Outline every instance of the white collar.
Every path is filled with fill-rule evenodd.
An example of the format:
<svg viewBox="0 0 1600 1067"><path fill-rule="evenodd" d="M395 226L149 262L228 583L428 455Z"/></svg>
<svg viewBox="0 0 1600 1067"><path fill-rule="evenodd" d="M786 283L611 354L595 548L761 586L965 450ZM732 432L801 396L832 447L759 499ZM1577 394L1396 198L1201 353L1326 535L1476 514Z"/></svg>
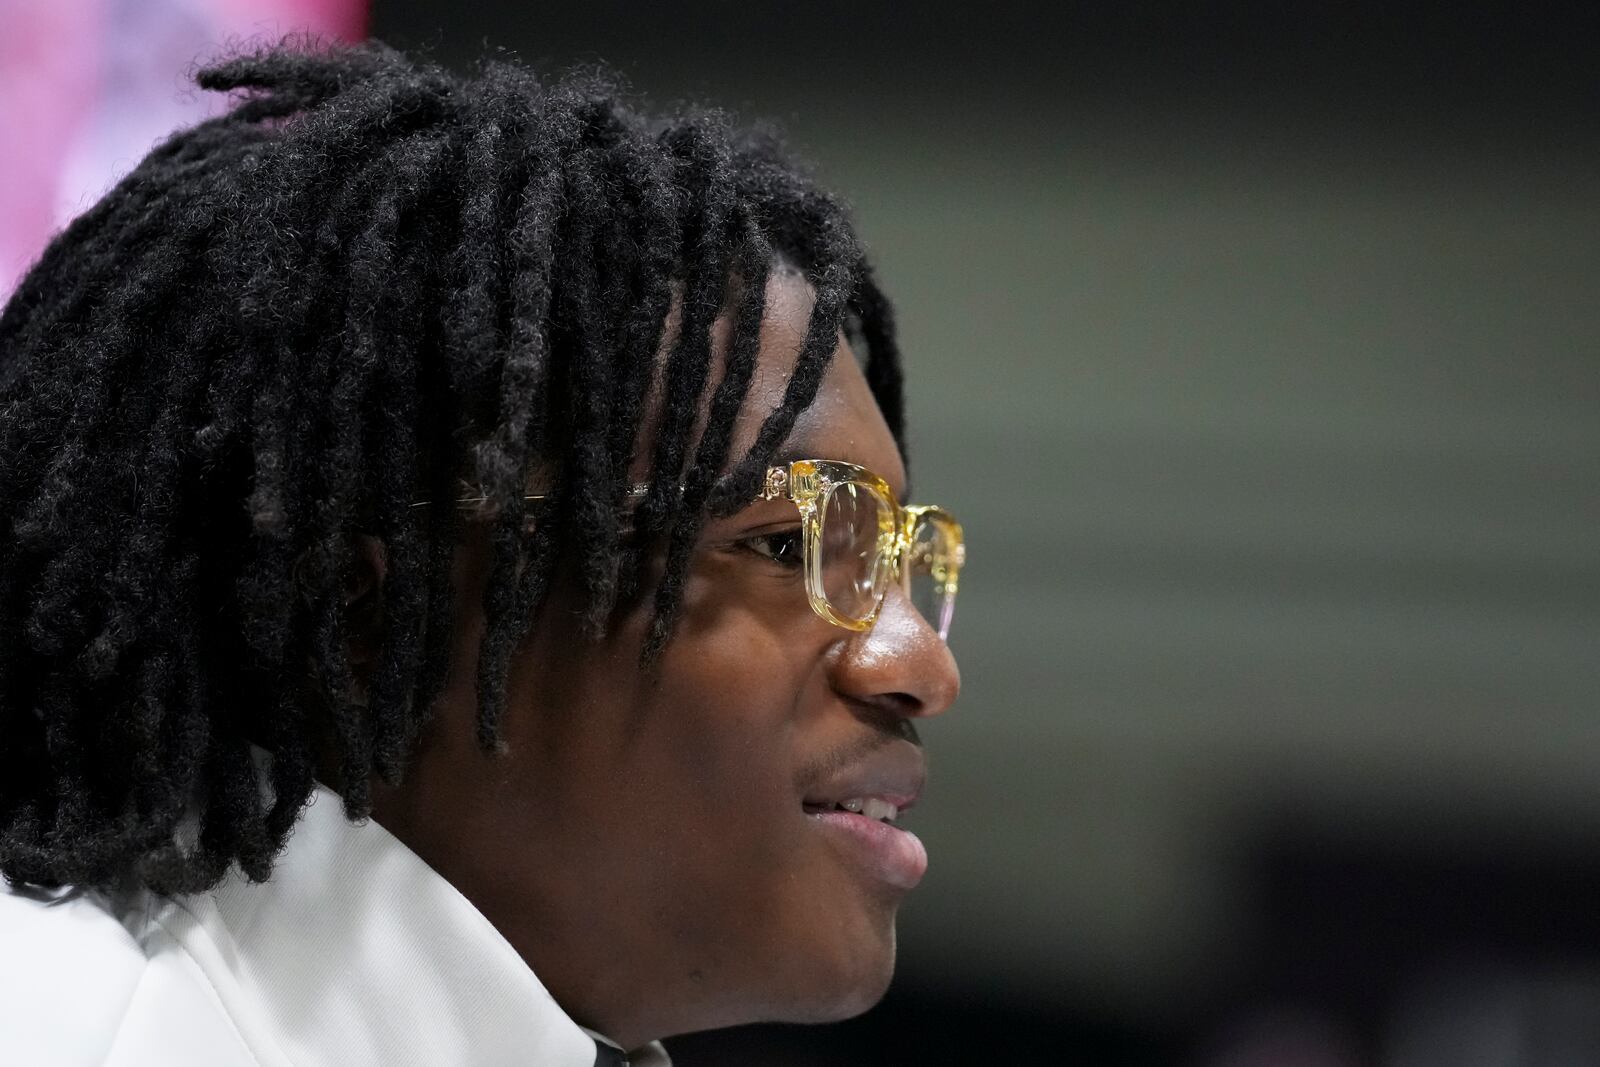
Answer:
<svg viewBox="0 0 1600 1067"><path fill-rule="evenodd" d="M212 893L179 899L179 905L208 935L221 957L214 961L236 976L250 1016L293 1064L378 1063L427 1067L450 1064L594 1067L597 1038L571 1020L513 948L462 894L376 822L349 823L339 796L318 784L268 882L252 885L236 870ZM659 1043L633 1054L632 1067L666 1067L668 1059Z"/></svg>

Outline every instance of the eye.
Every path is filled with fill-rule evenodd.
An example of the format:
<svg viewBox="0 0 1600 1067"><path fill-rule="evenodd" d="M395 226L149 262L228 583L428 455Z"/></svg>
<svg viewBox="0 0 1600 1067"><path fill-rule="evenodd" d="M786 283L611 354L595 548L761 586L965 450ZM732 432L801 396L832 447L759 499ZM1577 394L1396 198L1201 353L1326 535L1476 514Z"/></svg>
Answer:
<svg viewBox="0 0 1600 1067"><path fill-rule="evenodd" d="M802 531L798 528L766 532L742 539L739 545L784 567L797 568L802 566Z"/></svg>

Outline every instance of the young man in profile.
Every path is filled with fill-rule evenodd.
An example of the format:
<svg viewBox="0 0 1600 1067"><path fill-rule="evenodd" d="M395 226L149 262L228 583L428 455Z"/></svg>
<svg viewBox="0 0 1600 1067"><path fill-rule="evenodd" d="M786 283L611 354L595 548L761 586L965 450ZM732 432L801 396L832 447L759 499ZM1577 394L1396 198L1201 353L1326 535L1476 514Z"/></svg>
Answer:
<svg viewBox="0 0 1600 1067"><path fill-rule="evenodd" d="M173 137L50 246L0 316L0 865L0 1060L27 1064L660 1064L664 1036L749 1022L843 1019L874 1004L893 973L895 909L927 864L920 843L895 823L921 792L925 768L914 722L950 707L960 684L945 638L964 549L956 522L939 508L906 507L899 368L889 311L842 210L767 141L744 136L712 112L641 116L603 79L542 83L512 64L462 79L375 46L317 54L273 50L206 70L201 85L242 94L231 113Z"/></svg>

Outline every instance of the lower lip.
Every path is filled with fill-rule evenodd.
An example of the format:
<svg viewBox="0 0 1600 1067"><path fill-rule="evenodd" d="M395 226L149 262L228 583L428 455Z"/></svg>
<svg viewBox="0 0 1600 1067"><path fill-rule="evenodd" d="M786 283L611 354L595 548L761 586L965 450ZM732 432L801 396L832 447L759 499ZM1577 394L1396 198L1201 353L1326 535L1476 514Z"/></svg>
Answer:
<svg viewBox="0 0 1600 1067"><path fill-rule="evenodd" d="M845 843L873 875L893 886L907 890L914 888L924 876L928 863L926 850L918 837L910 832L862 815L844 811L808 812L809 817Z"/></svg>

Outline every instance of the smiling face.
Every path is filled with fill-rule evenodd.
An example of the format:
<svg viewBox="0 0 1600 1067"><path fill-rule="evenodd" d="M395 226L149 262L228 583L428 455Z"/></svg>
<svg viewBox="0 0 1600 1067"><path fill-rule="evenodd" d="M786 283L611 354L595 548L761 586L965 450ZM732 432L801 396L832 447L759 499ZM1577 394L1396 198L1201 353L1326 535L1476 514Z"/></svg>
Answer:
<svg viewBox="0 0 1600 1067"><path fill-rule="evenodd" d="M650 619L650 600L625 608L599 643L578 637L577 590L558 585L511 665L503 730L507 754L487 757L473 743L474 678L487 556L481 537L464 545L456 563L458 636L450 682L402 788L377 791L374 816L466 895L525 958L554 996L578 1020L629 1047L672 1034L762 1020L821 1021L854 1015L877 1002L893 973L896 907L922 872L921 847L907 834L870 819L919 792L925 766L912 722L950 707L960 685L951 652L895 587L871 630L856 633L824 622L807 604L799 561L799 517L794 504L780 498L707 523L688 574L679 624L652 674L638 667ZM853 462L880 474L904 499L903 461L853 355L841 342L814 403L799 416L782 454ZM774 271L756 377L738 423L733 455L748 447L763 416L778 404L807 322L812 300L803 280ZM865 814L840 813L839 802L868 800Z"/></svg>

